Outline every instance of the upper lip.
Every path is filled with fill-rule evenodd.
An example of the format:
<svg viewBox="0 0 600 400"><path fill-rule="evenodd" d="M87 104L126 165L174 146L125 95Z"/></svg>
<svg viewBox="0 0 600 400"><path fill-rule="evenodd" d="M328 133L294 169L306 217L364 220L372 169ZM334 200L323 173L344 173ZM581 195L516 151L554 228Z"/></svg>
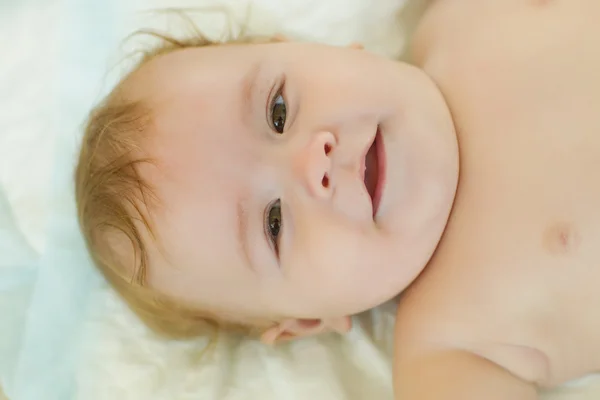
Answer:
<svg viewBox="0 0 600 400"><path fill-rule="evenodd" d="M361 155L360 160L360 166L359 173L361 180L364 184L366 168L366 158L369 151L373 145L375 141L377 135L374 135L372 139L372 140L369 141L367 145L364 149Z"/></svg>

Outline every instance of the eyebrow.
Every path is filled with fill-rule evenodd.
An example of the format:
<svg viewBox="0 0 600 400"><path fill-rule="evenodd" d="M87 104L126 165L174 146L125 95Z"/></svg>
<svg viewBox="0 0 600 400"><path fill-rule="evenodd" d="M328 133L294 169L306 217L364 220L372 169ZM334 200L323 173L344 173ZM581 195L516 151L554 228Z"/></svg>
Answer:
<svg viewBox="0 0 600 400"><path fill-rule="evenodd" d="M253 114L254 103L253 99L255 93L257 89L257 79L262 66L262 62L255 62L249 69L244 76L242 81L241 100L242 114L245 118L245 119Z"/></svg>
<svg viewBox="0 0 600 400"><path fill-rule="evenodd" d="M236 202L236 214L237 220L236 227L237 231L236 234L238 245L246 262L250 269L256 271L250 255L250 246L248 238L249 219L248 215L247 196L239 196ZM241 114L244 120L248 121L254 113L254 103L253 98L257 88L257 79L262 66L261 62L255 62L248 70L245 74L242 81L241 98Z"/></svg>
<svg viewBox="0 0 600 400"><path fill-rule="evenodd" d="M248 266L255 271L255 269L250 256L250 253L248 237L248 229L249 225L248 221L247 202L247 198L243 196L239 196L236 202L236 216L237 221L236 225L237 229L236 235L238 244L240 248Z"/></svg>

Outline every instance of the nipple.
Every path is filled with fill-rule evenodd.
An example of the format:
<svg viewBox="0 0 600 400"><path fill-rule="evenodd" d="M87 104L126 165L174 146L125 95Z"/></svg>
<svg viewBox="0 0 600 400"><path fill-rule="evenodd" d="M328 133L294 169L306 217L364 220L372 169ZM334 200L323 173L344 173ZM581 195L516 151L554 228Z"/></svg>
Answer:
<svg viewBox="0 0 600 400"><path fill-rule="evenodd" d="M567 255L573 253L578 246L580 239L574 225L566 222L557 222L547 228L543 236L543 246L550 254L558 256L561 255Z"/></svg>
<svg viewBox="0 0 600 400"><path fill-rule="evenodd" d="M553 0L530 0L533 7L540 8L545 7L553 3Z"/></svg>

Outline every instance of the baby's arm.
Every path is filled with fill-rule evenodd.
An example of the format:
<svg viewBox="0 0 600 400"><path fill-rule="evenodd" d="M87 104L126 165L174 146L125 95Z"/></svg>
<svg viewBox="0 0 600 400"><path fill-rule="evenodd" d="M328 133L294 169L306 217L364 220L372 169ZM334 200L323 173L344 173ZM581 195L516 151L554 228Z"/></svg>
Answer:
<svg viewBox="0 0 600 400"><path fill-rule="evenodd" d="M396 399L403 400L537 400L537 391L535 386L516 377L500 366L476 355L462 350L434 350L422 352L418 355L414 354L410 357L403 356L403 348L397 348L396 353L394 376L395 380Z"/></svg>

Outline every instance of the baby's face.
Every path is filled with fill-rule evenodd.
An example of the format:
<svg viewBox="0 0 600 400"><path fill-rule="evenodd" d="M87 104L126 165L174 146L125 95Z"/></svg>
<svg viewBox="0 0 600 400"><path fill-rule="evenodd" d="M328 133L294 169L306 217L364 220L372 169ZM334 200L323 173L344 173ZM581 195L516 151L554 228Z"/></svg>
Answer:
<svg viewBox="0 0 600 400"><path fill-rule="evenodd" d="M396 296L421 272L439 241L453 201L458 173L456 140L449 112L434 84L419 70L358 50L303 44L230 45L177 51L150 61L131 80L131 95L150 103L156 120L146 149L157 162L157 167L143 172L156 188L162 204L150 214L160 247L150 252L149 285L163 293L197 307L219 313L228 318L323 318L349 315L369 309Z"/></svg>

